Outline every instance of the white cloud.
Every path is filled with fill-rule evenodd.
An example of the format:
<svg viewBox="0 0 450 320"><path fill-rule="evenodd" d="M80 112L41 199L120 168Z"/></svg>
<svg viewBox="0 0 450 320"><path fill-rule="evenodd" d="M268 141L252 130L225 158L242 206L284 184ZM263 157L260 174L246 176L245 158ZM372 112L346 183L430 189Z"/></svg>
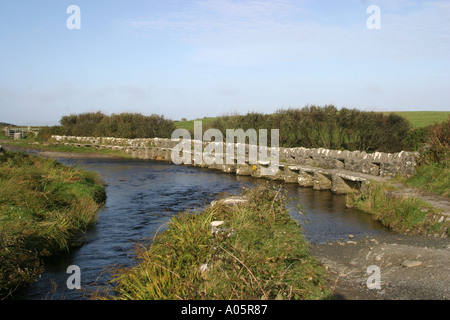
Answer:
<svg viewBox="0 0 450 320"><path fill-rule="evenodd" d="M127 21L127 25L137 34L155 37L167 37L196 48L190 57L195 62L204 62L232 66L260 65L283 62L301 61L307 59L354 59L370 57L381 59L416 58L442 58L448 56L450 40L449 3L441 1L424 2L419 6L408 0L386 1L379 1L382 11L382 30L370 31L365 28L367 16L365 5L361 5L361 16L354 16L354 21L347 21L344 26L338 15L334 16L332 12L323 12L322 15L330 15L331 23L324 24L315 21L311 11L301 7L304 1L297 2L285 0L273 1L256 1L205 0L195 2L194 6L184 11L175 11L163 17L144 17L138 20Z"/></svg>

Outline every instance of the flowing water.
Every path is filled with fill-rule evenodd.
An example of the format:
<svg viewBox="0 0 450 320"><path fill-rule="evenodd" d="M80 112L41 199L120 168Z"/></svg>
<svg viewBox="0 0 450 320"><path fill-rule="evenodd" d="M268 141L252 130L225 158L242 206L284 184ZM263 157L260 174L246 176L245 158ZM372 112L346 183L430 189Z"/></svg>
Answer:
<svg viewBox="0 0 450 320"><path fill-rule="evenodd" d="M62 163L70 165L76 164L98 173L106 183L107 200L104 206L98 213L98 222L85 233L83 246L69 253L47 260L45 271L34 285L23 292L19 299L84 299L87 290L94 290L99 287L104 288L110 279L110 275L106 270L111 267L128 266L132 263L136 244L152 240L156 231L169 220L172 215L183 211L200 209L209 203L222 193L238 193L242 187L254 186L265 181L196 167L178 166L162 162L129 159L93 158L84 159L57 159ZM326 191L315 191L309 188L302 188L294 184L286 184L288 195L294 199L289 205L291 216L302 224L304 237L311 243L322 243L346 238L352 233L356 238L368 235L376 235L389 232L365 214L353 209L345 208L345 196L338 196ZM66 283L71 274L66 272L69 265L75 265L80 268L82 290L68 290ZM299 214L298 205L301 206L303 214Z"/></svg>

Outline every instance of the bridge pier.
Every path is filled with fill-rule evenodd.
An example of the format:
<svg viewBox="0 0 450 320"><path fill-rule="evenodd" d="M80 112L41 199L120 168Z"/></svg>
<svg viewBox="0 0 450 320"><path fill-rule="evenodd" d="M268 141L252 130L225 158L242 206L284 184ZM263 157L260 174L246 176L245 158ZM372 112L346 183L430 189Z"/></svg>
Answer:
<svg viewBox="0 0 450 320"><path fill-rule="evenodd" d="M252 166L248 164L239 164L237 165L236 166L236 175L243 176L252 176Z"/></svg>
<svg viewBox="0 0 450 320"><path fill-rule="evenodd" d="M348 194L358 192L359 189L360 191L361 186L361 182L356 180L355 181L343 178L339 174L335 174L332 178L333 178L333 184L331 190L333 193L338 194Z"/></svg>
<svg viewBox="0 0 450 320"><path fill-rule="evenodd" d="M314 183L313 184L314 171L311 170L299 169L298 180L298 184L303 187L313 187Z"/></svg>
<svg viewBox="0 0 450 320"><path fill-rule="evenodd" d="M313 181L313 189L316 190L328 190L332 189L333 182L332 181L332 176L328 172L322 171L316 171L314 172Z"/></svg>
<svg viewBox="0 0 450 320"><path fill-rule="evenodd" d="M296 166L283 165L284 173L284 182L287 183L298 183L300 169Z"/></svg>

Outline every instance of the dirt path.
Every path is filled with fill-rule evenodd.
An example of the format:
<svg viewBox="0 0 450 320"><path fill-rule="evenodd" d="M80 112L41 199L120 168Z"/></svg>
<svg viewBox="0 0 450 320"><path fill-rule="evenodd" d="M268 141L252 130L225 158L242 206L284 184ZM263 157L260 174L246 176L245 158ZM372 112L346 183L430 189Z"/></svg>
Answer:
<svg viewBox="0 0 450 320"><path fill-rule="evenodd" d="M311 253L317 257L326 267L329 273L329 284L334 294L337 299L362 300L450 300L450 241L446 239L438 239L427 237L392 235L381 238L368 238L316 245L311 245ZM368 289L367 280L375 273L366 273L369 266L378 266L380 273L380 289ZM373 277L368 284L375 283Z"/></svg>

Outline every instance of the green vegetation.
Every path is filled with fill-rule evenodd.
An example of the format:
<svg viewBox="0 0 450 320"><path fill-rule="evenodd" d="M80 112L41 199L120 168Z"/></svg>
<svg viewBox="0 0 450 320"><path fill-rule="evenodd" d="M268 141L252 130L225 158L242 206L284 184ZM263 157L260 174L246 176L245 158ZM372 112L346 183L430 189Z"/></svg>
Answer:
<svg viewBox="0 0 450 320"><path fill-rule="evenodd" d="M393 112L403 117L410 122L413 128L423 128L432 125L436 123L441 123L446 121L450 116L450 111L412 111L408 112Z"/></svg>
<svg viewBox="0 0 450 320"><path fill-rule="evenodd" d="M156 137L163 138L170 138L172 133L175 129L174 122L158 115L145 116L140 114L127 113L107 115L97 111L97 113L87 113L62 117L60 121L61 125L60 129L51 129L58 130L61 135L82 136L113 137L134 139L132 138L152 138Z"/></svg>
<svg viewBox="0 0 450 320"><path fill-rule="evenodd" d="M417 172L413 176L406 180L406 184L412 187L418 188L427 191L443 196L450 197L450 168L441 166L437 164L430 164L428 165L423 165L418 167Z"/></svg>
<svg viewBox="0 0 450 320"><path fill-rule="evenodd" d="M397 197L390 197L387 195L392 188L389 184L381 185L373 183L370 187L355 198L350 200L357 208L370 213L377 219L387 226L401 232L420 233L444 233L445 231L450 235L450 223L442 219L437 209L433 209L430 205L417 198L412 197L401 199ZM407 179L400 180L410 186L444 196L449 197L450 183L450 118L445 122L441 122L430 127L428 133L426 142L428 146L421 151L419 161L419 165L415 174Z"/></svg>
<svg viewBox="0 0 450 320"><path fill-rule="evenodd" d="M431 125L435 123L441 123L449 116L450 112L369 112L346 108L338 109L331 105L323 107L309 106L299 109L281 109L272 114L265 114L254 112L243 115L236 114L217 117L206 117L201 119L203 131L213 127L225 133L226 129L280 129L280 146L289 147L324 148L342 150L358 150L370 152L380 151L382 152L417 151L426 143ZM125 113L108 116L100 112L66 116L61 118L61 126L47 127L40 128L38 136L33 140L41 142L48 141L51 135L93 136L104 137L133 138L170 138L173 131L179 128L188 129L193 135L194 129L194 120L174 122L158 115L144 116L140 114Z"/></svg>
<svg viewBox="0 0 450 320"><path fill-rule="evenodd" d="M119 150L107 149L98 149L93 147L89 147L69 145L42 144L36 144L31 141L21 140L16 141L9 141L3 145L8 145L16 147L20 149L36 150L43 151L59 152L76 153L95 154L99 154L109 156L119 157L126 158L130 158L131 156L123 151Z"/></svg>
<svg viewBox="0 0 450 320"><path fill-rule="evenodd" d="M48 151L64 152L81 153L91 153L102 154L112 156L123 157L128 158L131 156L130 155L124 152L119 150L105 149L97 149L93 147L80 147L72 145L48 145L41 148L41 150Z"/></svg>
<svg viewBox="0 0 450 320"><path fill-rule="evenodd" d="M259 129L280 129L280 145L284 147L320 147L338 149L396 152L404 150L415 151L424 145L427 139L429 129L433 124L445 122L450 113L445 111L439 112L428 111L412 112L367 112L356 110L351 110L344 108L339 111L333 106L318 107L312 106L301 109L278 110L275 114L250 113L243 115L238 114L221 116L216 118L210 118L197 119L202 121L203 129L216 128L224 132L227 128L232 129L241 128L245 130L250 128ZM192 135L194 127L194 120L175 123L176 127L188 129Z"/></svg>
<svg viewBox="0 0 450 320"><path fill-rule="evenodd" d="M406 119L393 113L386 115L382 113L360 111L360 110L343 108L339 110L335 106L330 105L324 107L310 106L299 109L278 110L275 114L268 115L257 113L249 113L245 115L237 115L218 117L212 123L212 127L221 130L224 135L226 129L245 129L279 129L281 147L289 147L323 148L341 150L358 150L370 152L378 151L387 152L397 152L408 149L408 137L412 127Z"/></svg>
<svg viewBox="0 0 450 320"><path fill-rule="evenodd" d="M130 268L114 270L113 291L102 297L108 299L129 299L133 300L146 299L206 299L210 300L247 299L325 299L329 297L329 291L325 286L325 270L308 251L308 246L302 236L299 224L291 218L284 205L286 199L281 190L266 186L244 191L244 196L248 198L248 203L232 206L219 203L198 213L183 213L172 218L167 229L157 236L149 247L143 247L139 252L136 265ZM211 221L225 221L220 230L214 237L211 233L210 226ZM201 273L200 266L207 264L207 271Z"/></svg>
<svg viewBox="0 0 450 320"><path fill-rule="evenodd" d="M428 138L426 142L426 147L421 150L418 169L416 173L406 181L406 184L421 189L449 197L450 195L450 116L446 121L430 126L428 132Z"/></svg>
<svg viewBox="0 0 450 320"><path fill-rule="evenodd" d="M396 189L388 183L381 184L373 183L364 192L349 201L352 205L361 210L371 214L373 218L389 228L398 232L408 234L449 234L450 230L450 223L441 218L439 214L439 210L432 208L431 205L415 197L410 197L400 198L397 196L390 196L390 191Z"/></svg>
<svg viewBox="0 0 450 320"><path fill-rule="evenodd" d="M47 138L48 140L51 136L50 134L46 139L42 138L41 131L36 138L33 134L33 136L29 136L23 139L18 140L14 141L9 139L1 143L5 146L12 146L17 149L46 151L57 152L77 153L94 154L100 154L108 156L130 158L131 156L127 153L125 151L113 149L98 149L94 147L85 146L81 146L58 144L54 144L48 143ZM43 129L45 133L51 127L45 127Z"/></svg>
<svg viewBox="0 0 450 320"><path fill-rule="evenodd" d="M37 275L41 272L43 267L42 258L67 250L73 246L79 245L77 237L95 221L97 211L106 198L104 187L95 173L85 171L75 167L67 167L54 160L37 157L18 152L7 152L0 155L0 297L9 296L18 288L34 282Z"/></svg>
<svg viewBox="0 0 450 320"><path fill-rule="evenodd" d="M209 128L211 128L211 124L213 123L216 118L212 117L205 117L205 118L193 120L183 121L179 121L175 122L175 125L177 129L186 129L191 132L191 136L193 136L194 130L194 122L197 121L201 121L202 123L202 127Z"/></svg>

